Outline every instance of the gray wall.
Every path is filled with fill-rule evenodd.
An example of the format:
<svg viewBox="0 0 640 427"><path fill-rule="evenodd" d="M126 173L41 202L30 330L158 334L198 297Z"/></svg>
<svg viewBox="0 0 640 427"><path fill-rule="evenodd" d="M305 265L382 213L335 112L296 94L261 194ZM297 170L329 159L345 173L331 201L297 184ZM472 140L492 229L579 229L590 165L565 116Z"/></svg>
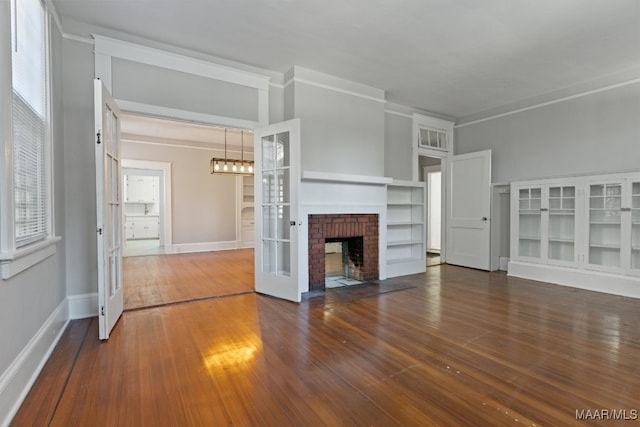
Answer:
<svg viewBox="0 0 640 427"><path fill-rule="evenodd" d="M258 121L258 90L194 75L130 61L114 58L112 62L112 94L115 99L125 100L201 113L254 121Z"/></svg>
<svg viewBox="0 0 640 427"><path fill-rule="evenodd" d="M63 123L62 92L63 88L62 47L62 38L56 27L52 26L51 40L52 46L52 136L55 184L53 194L56 234L62 237L62 241L56 245L56 253L43 261L7 280L0 280L0 342L2 347L0 351L0 378L3 375L66 297L65 278L65 259L64 250L66 242L65 218L64 171ZM33 373L27 370L36 368L30 364L42 357L56 336L50 333L44 335L32 350L31 356L19 370L4 390L0 390L0 424L15 402L14 397L21 392ZM0 2L0 42L4 46L10 46L9 32L4 30L10 27L8 9L9 2ZM61 330L62 322L51 325L55 334ZM3 145L11 142L8 140L2 140Z"/></svg>
<svg viewBox="0 0 640 427"><path fill-rule="evenodd" d="M93 83L94 67L93 46L75 41L64 39L63 44L64 78L64 100L65 188L65 210L67 278L67 295L77 295L97 292L96 217L95 150L94 146Z"/></svg>
<svg viewBox="0 0 640 427"><path fill-rule="evenodd" d="M385 117L385 176L401 180L412 180L412 149L411 145L413 132L413 119L408 117L386 112Z"/></svg>
<svg viewBox="0 0 640 427"><path fill-rule="evenodd" d="M333 90L294 81L285 90L285 114L288 118L295 117L301 119L301 160L302 170L322 172L377 176L384 176L384 155L385 151L384 140L384 103ZM292 100L293 95L293 109L291 105Z"/></svg>
<svg viewBox="0 0 640 427"><path fill-rule="evenodd" d="M455 152L460 154L492 148L492 182L503 182L532 178L627 170L640 168L640 82L529 110L455 129Z"/></svg>
<svg viewBox="0 0 640 427"><path fill-rule="evenodd" d="M123 159L159 161L171 163L172 221L173 244L236 241L236 220L235 177L214 175L209 174L209 162L212 157L220 155L217 151L170 146L143 144L131 142L123 142Z"/></svg>
<svg viewBox="0 0 640 427"><path fill-rule="evenodd" d="M275 86L269 86L269 123L271 124L280 122L285 120L284 105L284 88Z"/></svg>

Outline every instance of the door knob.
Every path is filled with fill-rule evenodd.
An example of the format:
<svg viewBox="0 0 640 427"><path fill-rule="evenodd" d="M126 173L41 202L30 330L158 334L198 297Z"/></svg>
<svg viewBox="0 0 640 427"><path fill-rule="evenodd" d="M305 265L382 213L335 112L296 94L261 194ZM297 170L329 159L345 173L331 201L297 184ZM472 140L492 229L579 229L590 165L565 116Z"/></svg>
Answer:
<svg viewBox="0 0 640 427"><path fill-rule="evenodd" d="M486 217L482 217L483 222L484 221L487 221L489 219Z"/></svg>

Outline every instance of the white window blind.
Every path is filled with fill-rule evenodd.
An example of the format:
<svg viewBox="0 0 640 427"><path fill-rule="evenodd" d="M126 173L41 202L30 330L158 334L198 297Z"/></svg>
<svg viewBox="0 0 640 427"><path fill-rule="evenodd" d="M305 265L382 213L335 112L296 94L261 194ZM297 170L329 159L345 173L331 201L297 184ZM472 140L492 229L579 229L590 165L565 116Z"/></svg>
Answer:
<svg viewBox="0 0 640 427"><path fill-rule="evenodd" d="M14 205L15 211L14 219L16 247L21 247L47 237L47 212L48 206L46 153L47 141L47 60L45 10L40 0L13 0L12 41L13 131Z"/></svg>

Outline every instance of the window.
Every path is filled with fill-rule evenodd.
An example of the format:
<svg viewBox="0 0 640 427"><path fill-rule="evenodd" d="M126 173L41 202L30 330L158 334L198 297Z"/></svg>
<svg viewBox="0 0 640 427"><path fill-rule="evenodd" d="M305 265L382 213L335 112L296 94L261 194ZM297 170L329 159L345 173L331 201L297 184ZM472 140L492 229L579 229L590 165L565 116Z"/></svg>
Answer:
<svg viewBox="0 0 640 427"><path fill-rule="evenodd" d="M12 14L12 97L13 113L12 117L13 137L13 161L14 229L15 247L20 248L48 237L48 182L47 152L48 124L47 43L46 12L40 0L14 0Z"/></svg>
<svg viewBox="0 0 640 427"><path fill-rule="evenodd" d="M49 14L41 0L11 0L11 22L0 22L0 26L11 26L11 53L0 61L3 66L2 72L11 73L11 79L1 79L2 91L12 89L11 110L0 119L11 128L11 139L5 140L0 155L2 178L0 182L0 194L7 195L0 207L0 275L2 279L8 279L53 255L56 250L55 243L61 239L54 236L52 206L52 178L50 130L49 69Z"/></svg>
<svg viewBox="0 0 640 427"><path fill-rule="evenodd" d="M434 129L430 128L420 127L418 136L419 140L418 143L419 147L426 148L432 148L446 150L448 149L447 142L447 135L446 131L442 130Z"/></svg>

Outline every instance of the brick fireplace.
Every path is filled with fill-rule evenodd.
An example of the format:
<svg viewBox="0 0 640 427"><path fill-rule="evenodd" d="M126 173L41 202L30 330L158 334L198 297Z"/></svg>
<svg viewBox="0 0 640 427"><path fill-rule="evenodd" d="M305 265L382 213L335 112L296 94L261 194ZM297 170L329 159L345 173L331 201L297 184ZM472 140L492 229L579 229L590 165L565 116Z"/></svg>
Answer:
<svg viewBox="0 0 640 427"><path fill-rule="evenodd" d="M362 237L362 254L358 256L363 281L379 279L378 261L379 257L378 252L379 248L379 219L378 214L310 214L308 220L308 242L309 290L325 289L325 244L327 240L332 241L336 239L347 239L357 237Z"/></svg>

